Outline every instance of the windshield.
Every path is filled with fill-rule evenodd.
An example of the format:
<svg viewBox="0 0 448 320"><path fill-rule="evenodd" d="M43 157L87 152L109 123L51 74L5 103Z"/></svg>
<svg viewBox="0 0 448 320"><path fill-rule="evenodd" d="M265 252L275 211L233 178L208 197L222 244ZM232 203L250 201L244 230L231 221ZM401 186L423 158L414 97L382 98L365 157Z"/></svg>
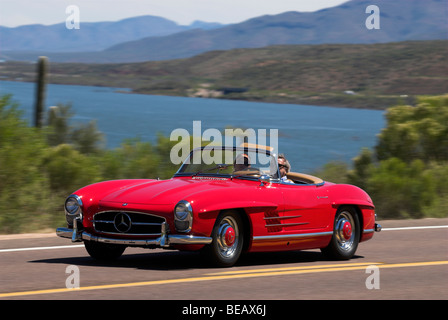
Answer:
<svg viewBox="0 0 448 320"><path fill-rule="evenodd" d="M274 154L272 154L268 151L263 149L236 147L206 147L198 148L193 150L175 175L190 175L194 176L205 175L214 175L234 177L252 177L256 178L262 175L267 175L273 179L278 179L278 170L277 161Z"/></svg>

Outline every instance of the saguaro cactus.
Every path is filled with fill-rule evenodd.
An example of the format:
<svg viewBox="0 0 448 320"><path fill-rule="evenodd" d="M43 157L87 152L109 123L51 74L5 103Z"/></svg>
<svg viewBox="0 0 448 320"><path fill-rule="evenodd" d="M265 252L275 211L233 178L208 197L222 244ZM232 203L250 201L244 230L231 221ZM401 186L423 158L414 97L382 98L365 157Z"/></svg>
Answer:
<svg viewBox="0 0 448 320"><path fill-rule="evenodd" d="M35 127L40 128L42 127L43 122L44 104L45 100L46 84L46 80L48 65L48 58L44 56L40 56L37 65L36 93L35 108Z"/></svg>

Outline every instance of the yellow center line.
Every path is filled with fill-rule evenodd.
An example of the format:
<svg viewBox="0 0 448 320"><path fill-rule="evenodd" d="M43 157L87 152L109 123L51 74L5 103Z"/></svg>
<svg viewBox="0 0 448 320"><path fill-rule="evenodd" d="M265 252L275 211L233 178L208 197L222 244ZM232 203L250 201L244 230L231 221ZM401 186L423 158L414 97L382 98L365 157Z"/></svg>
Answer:
<svg viewBox="0 0 448 320"><path fill-rule="evenodd" d="M262 269L252 269L246 270L230 271L215 273L210 273L205 275L220 275L233 274L256 273L270 272L287 271L298 270L319 269L343 267L366 266L384 264L379 262L369 262L367 263L334 264L309 266L293 267L276 268Z"/></svg>
<svg viewBox="0 0 448 320"><path fill-rule="evenodd" d="M73 289L61 288L53 289L4 293L0 293L0 298L4 298L18 296L48 294L85 291L98 290L144 286L160 285L195 282L219 280L223 280L247 278L261 277L283 275L329 272L355 270L361 270L370 265L375 265L380 268L391 268L414 267L424 266L447 265L448 261L431 261L427 262L401 263L392 264L368 263L338 264L340 265L327 265L309 266L293 268L278 268L254 270L236 271L231 274L226 272L205 276L186 278L158 280L128 283L90 286Z"/></svg>

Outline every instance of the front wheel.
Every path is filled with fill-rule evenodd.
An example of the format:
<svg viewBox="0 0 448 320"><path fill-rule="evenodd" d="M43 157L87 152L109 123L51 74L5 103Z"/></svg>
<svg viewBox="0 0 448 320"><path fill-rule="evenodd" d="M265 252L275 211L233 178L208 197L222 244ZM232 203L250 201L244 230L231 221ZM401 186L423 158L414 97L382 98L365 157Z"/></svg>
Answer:
<svg viewBox="0 0 448 320"><path fill-rule="evenodd" d="M108 261L114 260L119 258L123 253L127 246L119 245L115 245L96 242L90 241L85 241L84 244L87 251L91 257L97 260Z"/></svg>
<svg viewBox="0 0 448 320"><path fill-rule="evenodd" d="M357 249L360 237L360 224L356 210L352 207L341 207L338 211L335 217L334 224L333 235L329 245L321 250L324 254L331 258L339 260L347 260L353 257Z"/></svg>
<svg viewBox="0 0 448 320"><path fill-rule="evenodd" d="M219 215L215 223L212 233L212 238L213 240L211 244L204 248L204 254L211 260L213 264L224 267L229 267L235 264L241 254L243 246L243 224L240 215L234 211L227 212L224 212Z"/></svg>

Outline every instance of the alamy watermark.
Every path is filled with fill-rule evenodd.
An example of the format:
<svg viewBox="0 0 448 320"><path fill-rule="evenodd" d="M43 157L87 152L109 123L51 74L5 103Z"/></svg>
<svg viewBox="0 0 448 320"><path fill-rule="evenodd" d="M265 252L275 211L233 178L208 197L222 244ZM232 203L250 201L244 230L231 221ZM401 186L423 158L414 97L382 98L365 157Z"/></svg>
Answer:
<svg viewBox="0 0 448 320"><path fill-rule="evenodd" d="M79 289L80 287L80 272L79 267L78 267L74 265L70 265L66 267L65 273L69 275L66 280L65 283L67 289Z"/></svg>
<svg viewBox="0 0 448 320"><path fill-rule="evenodd" d="M70 5L66 7L65 13L68 15L66 19L66 28L71 30L72 29L80 29L80 11L78 6L74 5Z"/></svg>
<svg viewBox="0 0 448 320"><path fill-rule="evenodd" d="M365 12L366 14L370 14L367 18L365 22L365 25L367 29L372 30L374 29L379 30L380 28L380 10L378 6L374 5L369 5L368 7L367 5Z"/></svg>
<svg viewBox="0 0 448 320"><path fill-rule="evenodd" d="M191 140L193 149L203 146L204 142L209 142L207 146L216 146L239 147L246 143L250 145L270 146L276 153L278 149L278 129L269 129L269 134L267 129L259 129L257 130L250 128L244 130L240 128L228 129L224 129L224 137L221 131L215 128L210 128L202 132L202 121L193 121L193 130L191 136L189 131L182 128L178 128L172 131L170 137L170 141L177 141L170 151L170 159L173 164L181 164L190 153ZM217 153L215 157L211 155L202 158L193 158L193 164L220 164L222 159ZM258 163L262 165L269 165L269 157L262 157L260 154ZM233 159L226 159L226 163L231 163ZM269 135L269 144L267 138Z"/></svg>
<svg viewBox="0 0 448 320"><path fill-rule="evenodd" d="M370 274L367 278L365 282L366 288L370 290L375 289L380 289L380 271L378 266L374 265L369 265L366 269L365 273Z"/></svg>

